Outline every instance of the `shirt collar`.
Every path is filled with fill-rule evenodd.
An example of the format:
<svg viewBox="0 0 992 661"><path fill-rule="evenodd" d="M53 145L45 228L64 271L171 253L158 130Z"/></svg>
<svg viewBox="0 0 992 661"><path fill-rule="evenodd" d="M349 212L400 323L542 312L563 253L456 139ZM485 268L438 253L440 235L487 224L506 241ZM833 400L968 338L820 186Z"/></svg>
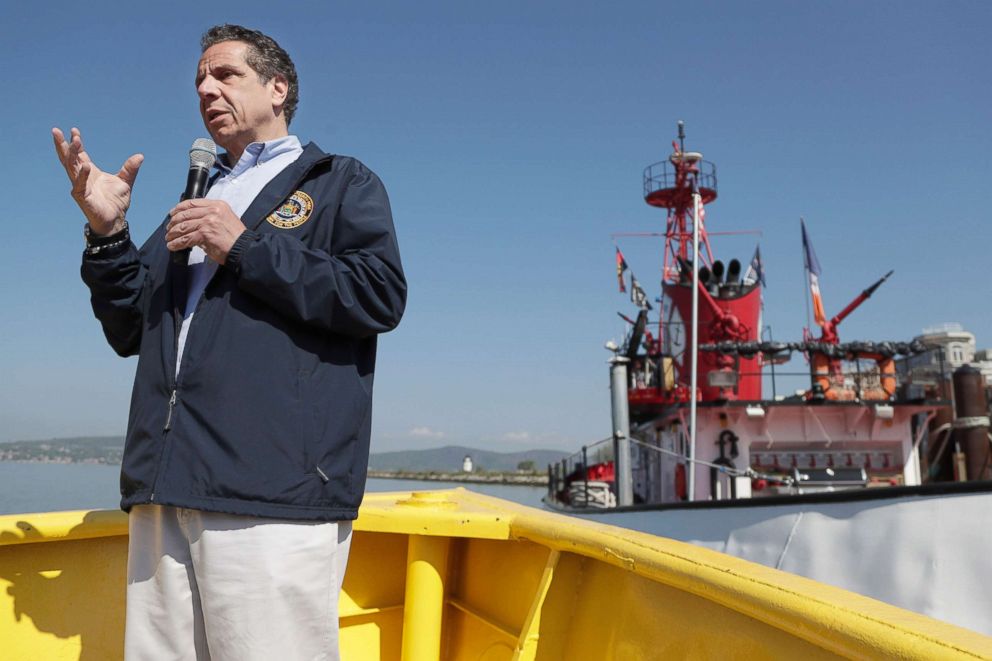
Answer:
<svg viewBox="0 0 992 661"><path fill-rule="evenodd" d="M220 155L214 165L225 175L237 176L255 165L260 165L288 152L298 151L302 150L301 143L296 135L288 135L270 141L250 143L245 149L239 161L232 167L229 163L229 156L226 152Z"/></svg>

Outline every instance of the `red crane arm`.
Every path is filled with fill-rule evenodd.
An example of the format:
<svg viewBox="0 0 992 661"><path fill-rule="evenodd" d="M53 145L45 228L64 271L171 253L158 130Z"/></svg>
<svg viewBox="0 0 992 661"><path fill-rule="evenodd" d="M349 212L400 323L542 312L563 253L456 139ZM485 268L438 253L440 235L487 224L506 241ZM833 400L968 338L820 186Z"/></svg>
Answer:
<svg viewBox="0 0 992 661"><path fill-rule="evenodd" d="M830 320L831 325L835 326L839 324L866 300L895 272L891 270L868 288L864 290L840 312Z"/></svg>

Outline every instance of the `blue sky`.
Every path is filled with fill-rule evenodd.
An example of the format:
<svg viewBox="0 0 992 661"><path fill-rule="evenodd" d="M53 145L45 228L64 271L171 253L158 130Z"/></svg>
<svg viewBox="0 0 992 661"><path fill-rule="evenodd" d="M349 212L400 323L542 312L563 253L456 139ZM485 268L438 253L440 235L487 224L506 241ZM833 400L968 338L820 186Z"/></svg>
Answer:
<svg viewBox="0 0 992 661"><path fill-rule="evenodd" d="M608 375L603 341L622 338L616 311L632 308L616 290L611 233L659 231L664 218L641 199L641 170L668 155L677 119L686 120L689 146L717 164L721 197L707 209L709 230L760 229L768 281L765 315L777 338L799 339L806 319L798 218L804 215L823 269L821 288L830 314L891 267L897 272L872 300L841 325L841 339L909 339L926 326L956 320L977 334L979 346L992 346L989 266L990 84L992 4L985 2L658 2L238 3L236 9L192 3L93 3L41 9L39 3L5 3L0 13L0 44L6 85L0 119L7 155L0 167L12 203L5 222L0 345L0 440L123 432L135 361L118 359L105 344L78 276L83 223L51 147L49 128L79 126L96 163L115 170L134 151L146 154L129 216L134 236L144 240L174 203L184 182L188 145L203 131L193 86L199 34L213 23L239 22L270 33L292 54L301 77L301 103L292 131L329 151L358 156L384 179L390 193L410 288L408 312L399 330L380 339L373 438L374 451L462 444L507 451L533 447L570 448L609 434ZM660 241L619 239L632 269L652 296L659 294ZM750 259L756 236L713 237L718 257Z"/></svg>

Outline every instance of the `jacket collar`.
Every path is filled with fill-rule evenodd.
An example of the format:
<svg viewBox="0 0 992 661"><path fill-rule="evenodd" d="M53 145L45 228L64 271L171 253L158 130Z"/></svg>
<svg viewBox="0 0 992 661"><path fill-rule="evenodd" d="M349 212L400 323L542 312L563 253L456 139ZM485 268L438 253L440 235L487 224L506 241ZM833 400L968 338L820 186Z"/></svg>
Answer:
<svg viewBox="0 0 992 661"><path fill-rule="evenodd" d="M299 158L274 177L260 192L243 215L242 219L247 229L256 230L267 216L295 191L313 168L322 163L331 161L334 157L324 152L314 143L310 142L305 147Z"/></svg>

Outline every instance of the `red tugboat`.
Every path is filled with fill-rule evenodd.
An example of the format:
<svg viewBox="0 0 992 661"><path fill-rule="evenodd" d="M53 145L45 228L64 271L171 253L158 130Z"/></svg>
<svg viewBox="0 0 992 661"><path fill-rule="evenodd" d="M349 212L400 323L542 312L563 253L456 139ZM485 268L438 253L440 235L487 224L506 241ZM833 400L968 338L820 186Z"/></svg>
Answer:
<svg viewBox="0 0 992 661"><path fill-rule="evenodd" d="M819 290L820 267L803 222L803 246L818 337L805 328L802 342L776 342L762 339L761 303L764 274L758 251L743 274L740 259L715 259L704 210L718 196L716 168L699 153L686 150L683 123L669 159L648 166L644 172L644 199L649 205L666 211L662 267L662 309L655 320L646 294L631 276L632 300L640 307L634 318L621 314L630 327L623 346L607 345L612 349L613 435L550 468L549 506L565 509L756 498L876 486L916 486L922 483L919 449L935 411L949 404L899 381L895 359L928 350L917 342L840 342L839 325L891 276L891 271L865 290L835 316L827 318ZM806 387L787 396L778 395L777 381L790 377L794 384L800 375L775 373L775 365L786 363L793 354L803 354L810 370L799 379ZM622 292L627 263L617 247L617 269ZM771 398L762 393L771 384Z"/></svg>

